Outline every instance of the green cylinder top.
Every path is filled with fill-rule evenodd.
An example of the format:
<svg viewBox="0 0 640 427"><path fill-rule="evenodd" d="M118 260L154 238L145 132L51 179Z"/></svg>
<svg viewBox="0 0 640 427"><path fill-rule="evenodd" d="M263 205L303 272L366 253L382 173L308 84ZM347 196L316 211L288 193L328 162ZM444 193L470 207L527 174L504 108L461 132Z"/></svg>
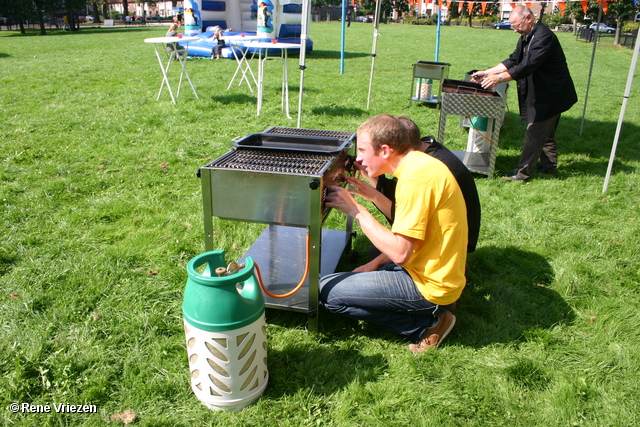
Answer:
<svg viewBox="0 0 640 427"><path fill-rule="evenodd" d="M472 121L473 126L476 130L485 132L488 128L488 123L489 119L486 117L474 117L473 116Z"/></svg>
<svg viewBox="0 0 640 427"><path fill-rule="evenodd" d="M194 327L208 331L224 331L236 329L246 326L256 321L265 311L264 299L260 287L253 272L254 268L253 258L248 257L245 261L245 267L238 272L230 275L219 277L215 276L215 268L226 266L223 249L204 253L192 259L187 266L188 279L185 288L183 306L183 314L186 321Z"/></svg>

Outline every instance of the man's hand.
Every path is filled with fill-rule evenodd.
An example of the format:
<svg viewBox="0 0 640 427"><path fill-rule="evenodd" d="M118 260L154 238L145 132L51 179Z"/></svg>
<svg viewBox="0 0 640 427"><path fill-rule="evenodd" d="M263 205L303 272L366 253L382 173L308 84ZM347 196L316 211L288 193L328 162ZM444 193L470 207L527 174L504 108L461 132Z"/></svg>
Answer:
<svg viewBox="0 0 640 427"><path fill-rule="evenodd" d="M378 264L373 261L358 267L353 270L353 272L370 272L377 271L379 267L376 265Z"/></svg>
<svg viewBox="0 0 640 427"><path fill-rule="evenodd" d="M359 162L355 161L353 164L354 168L360 173L360 175L374 187L376 187L378 179L377 177L370 177L367 172L366 167L364 166Z"/></svg>
<svg viewBox="0 0 640 427"><path fill-rule="evenodd" d="M325 197L325 205L328 207L334 208L350 216L355 217L360 211L360 206L349 192L341 186L332 186L328 187L329 191Z"/></svg>
<svg viewBox="0 0 640 427"><path fill-rule="evenodd" d="M353 272L368 272L377 271L384 265L390 262L390 259L382 253L368 263L354 269Z"/></svg>
<svg viewBox="0 0 640 427"><path fill-rule="evenodd" d="M354 188L347 190L352 194L356 194L360 196L369 201L375 202L378 197L382 196L384 197L381 193L372 186L363 180L347 176L345 178L346 182Z"/></svg>
<svg viewBox="0 0 640 427"><path fill-rule="evenodd" d="M392 201L382 193L364 181L351 177L346 177L346 182L353 187L356 188L347 190L352 194L356 194L373 203L380 209L383 214L389 218L391 217Z"/></svg>
<svg viewBox="0 0 640 427"><path fill-rule="evenodd" d="M484 79L487 74L486 70L480 70L482 71L477 71L472 74L473 81L477 83Z"/></svg>

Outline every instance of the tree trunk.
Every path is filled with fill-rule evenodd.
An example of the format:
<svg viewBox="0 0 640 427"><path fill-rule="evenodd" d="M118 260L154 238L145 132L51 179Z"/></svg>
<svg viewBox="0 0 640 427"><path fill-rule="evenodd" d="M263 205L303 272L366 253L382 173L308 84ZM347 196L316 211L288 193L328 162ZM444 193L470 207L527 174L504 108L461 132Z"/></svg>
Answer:
<svg viewBox="0 0 640 427"><path fill-rule="evenodd" d="M616 29L614 39L614 45L619 45L620 43L620 39L621 31L623 24L623 20L619 18L616 21Z"/></svg>
<svg viewBox="0 0 640 427"><path fill-rule="evenodd" d="M540 15L539 18L539 22L543 23L543 18L547 4L546 2L542 2L541 5Z"/></svg>
<svg viewBox="0 0 640 427"><path fill-rule="evenodd" d="M42 19L42 14L39 14L38 21L39 21L40 31L40 35L46 35L46 30L43 18Z"/></svg>
<svg viewBox="0 0 640 427"><path fill-rule="evenodd" d="M129 15L128 6L128 2L127 0L123 0L122 2L123 6L123 12L124 16L128 16Z"/></svg>
<svg viewBox="0 0 640 427"><path fill-rule="evenodd" d="M101 19L100 21L100 16L98 7L97 2L96 0L93 0L92 3L94 23L102 23Z"/></svg>

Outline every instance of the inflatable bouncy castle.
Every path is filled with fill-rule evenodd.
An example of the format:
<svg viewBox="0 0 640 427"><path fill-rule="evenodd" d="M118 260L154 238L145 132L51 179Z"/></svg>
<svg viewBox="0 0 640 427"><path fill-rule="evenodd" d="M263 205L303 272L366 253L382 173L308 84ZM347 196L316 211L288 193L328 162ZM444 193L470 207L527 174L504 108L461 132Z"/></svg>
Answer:
<svg viewBox="0 0 640 427"><path fill-rule="evenodd" d="M276 39L281 42L290 43L300 43L302 23L302 0L184 0L184 34L201 37L202 41L191 42L188 46L188 56L210 56L214 43L211 39L216 28L219 27L225 30L223 34L228 36L241 34L263 36L265 40ZM232 49L239 49L235 46L222 49L221 57L234 58ZM306 52L310 52L313 47L312 41L307 38ZM246 47L251 50L249 42ZM308 23L310 17L306 16Z"/></svg>

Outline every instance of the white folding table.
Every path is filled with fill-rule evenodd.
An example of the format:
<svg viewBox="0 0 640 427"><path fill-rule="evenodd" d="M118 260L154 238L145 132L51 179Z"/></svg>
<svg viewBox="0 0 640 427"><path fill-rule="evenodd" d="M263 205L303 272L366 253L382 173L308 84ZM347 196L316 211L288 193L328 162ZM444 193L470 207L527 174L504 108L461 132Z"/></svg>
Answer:
<svg viewBox="0 0 640 427"><path fill-rule="evenodd" d="M263 36L254 35L250 36L224 36L223 38L228 45L230 46L237 63L237 66L232 78L227 88L228 91L233 84L234 80L240 71L242 75L238 84L240 86L244 80L253 94L253 90L247 75L247 73L251 75L255 85L258 86L258 83L254 74L250 67L250 63L253 58L253 54L250 59L247 59L247 43L266 38ZM236 47L241 48L242 53L239 57L236 51Z"/></svg>
<svg viewBox="0 0 640 427"><path fill-rule="evenodd" d="M282 61L282 84L281 107L286 113L287 118L291 119L289 112L289 99L288 76L288 49L301 49L301 44L291 43L254 42L248 45L259 52L258 71L258 90L257 115L260 115L264 89L264 65L268 59L277 59L275 56L269 57L269 49L275 50L279 50L280 58Z"/></svg>
<svg viewBox="0 0 640 427"><path fill-rule="evenodd" d="M200 40L199 37L186 36L181 37L163 37L147 38L143 42L153 44L158 61L163 75L163 79L158 94L157 101L160 97L165 85L174 104L176 103L176 97L179 97L183 76L186 76L196 98L199 99L195 88L190 78L186 69L186 56L187 48L183 48L179 47L178 43L183 43L188 46L188 42ZM180 75L177 92L175 98L170 85L168 75L171 64L174 60L178 60L181 66L181 70ZM159 49L159 45L163 52L167 50L161 46L166 46L169 45L174 49L168 52L166 65L164 64Z"/></svg>

